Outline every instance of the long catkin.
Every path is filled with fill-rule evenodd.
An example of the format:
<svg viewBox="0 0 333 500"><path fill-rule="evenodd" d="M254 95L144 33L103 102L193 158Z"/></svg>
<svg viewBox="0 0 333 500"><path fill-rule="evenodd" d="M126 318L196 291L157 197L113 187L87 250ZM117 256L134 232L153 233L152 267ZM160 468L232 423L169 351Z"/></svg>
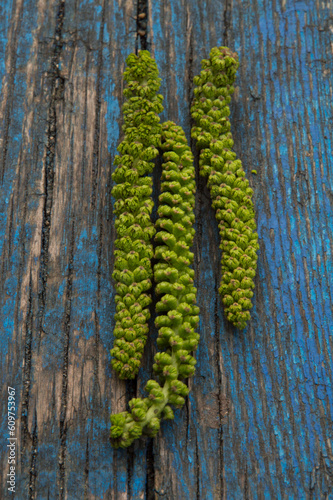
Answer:
<svg viewBox="0 0 333 500"><path fill-rule="evenodd" d="M116 200L114 210L117 217L115 224L118 238L115 242L115 261L113 277L116 281L116 324L114 330L114 346L110 353L113 357L111 364L121 379L133 379L137 374L148 333L149 305L151 301L150 293L152 274L151 259L153 254L152 238L156 232L151 219L153 204L152 195L152 178L146 175L151 173L154 166L153 159L157 156L161 141L161 128L159 114L163 109L162 103L163 97L157 93L161 84L156 63L151 57L149 51L140 51L138 56L132 54L126 59L127 67L123 77L127 83L124 93L126 100L123 106L124 122L124 138L118 147L119 155L115 157L114 163L116 167L112 177L116 184L111 191Z"/></svg>
<svg viewBox="0 0 333 500"><path fill-rule="evenodd" d="M216 212L221 238L222 260L221 264L222 272L221 284L219 290L228 320L241 329L245 328L247 322L250 318L251 299L253 295L254 281L257 264L257 251L259 247L252 199L253 191L250 187L241 163L232 150L233 143L229 118L230 111L229 106L237 69L239 65L237 54L226 47L214 47L210 53L210 58L202 60L202 71L195 79L194 99L191 112L196 124L192 129L192 137L196 139L200 154L200 174L206 177L212 200L212 205Z"/></svg>
<svg viewBox="0 0 333 500"><path fill-rule="evenodd" d="M193 242L194 202L195 187L193 157L182 128L171 122L167 122L162 125L162 145L163 155L161 193L159 197L158 218L156 224L157 232L155 238L156 243L154 273L156 292L161 297L156 306L157 317L154 323L159 331L157 343L162 352L156 353L153 368L160 381L149 380L145 388L149 395L145 398L134 398L129 403L130 411L111 415L110 437L112 446L117 448L130 446L132 442L143 434L155 436L160 428L161 419L172 419L174 415L170 403L177 408L182 406L188 393L188 386L182 381L194 373L196 361L191 353L198 346L199 336L195 331L199 318L199 309L196 305L196 289L193 284L194 270L190 268L194 255L189 249Z"/></svg>

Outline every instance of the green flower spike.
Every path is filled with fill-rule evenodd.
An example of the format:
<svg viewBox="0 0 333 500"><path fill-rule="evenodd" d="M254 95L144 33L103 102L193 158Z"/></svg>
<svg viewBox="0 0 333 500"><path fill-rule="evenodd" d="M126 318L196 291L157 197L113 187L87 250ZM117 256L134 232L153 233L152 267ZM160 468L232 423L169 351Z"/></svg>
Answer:
<svg viewBox="0 0 333 500"><path fill-rule="evenodd" d="M211 50L209 60L202 60L202 71L195 79L194 99L191 112L196 124L192 129L192 137L196 139L200 154L200 174L206 177L212 200L212 205L216 212L221 237L222 261L222 278L219 290L228 320L241 329L245 328L247 322L250 318L251 298L253 294L255 272L257 264L257 251L259 247L252 198L253 191L250 187L241 163L231 149L234 144L230 130L229 105L234 89L233 85L239 64L237 54L226 47L216 47Z"/></svg>
<svg viewBox="0 0 333 500"><path fill-rule="evenodd" d="M146 175L151 173L154 166L153 159L157 156L161 141L161 128L159 114L163 109L162 103L163 97L157 93L160 85L157 66L148 51L139 51L139 56L131 53L126 60L127 68L124 74L124 79L127 83L124 93L126 100L123 106L124 122L124 138L118 147L120 154L115 157L114 163L116 167L112 177L116 184L111 191L116 200L114 210L117 217L115 224L118 238L115 242L115 262L113 276L116 282L116 323L114 331L115 341L111 354L113 358L111 363L121 379L133 379L137 374L148 332L149 306L151 302L150 290L152 276L151 259L153 255L153 248L151 240L155 233L155 229L151 219L153 204L151 196L152 190L152 179Z"/></svg>
<svg viewBox="0 0 333 500"><path fill-rule="evenodd" d="M198 346L199 336L195 331L199 318L199 309L196 305L196 289L193 285L194 270L189 267L193 260L193 254L189 249L192 244L195 232L193 228L194 214L195 175L193 165L193 156L188 146L183 129L172 122L167 122L162 125L162 146L164 161L162 168L161 194L159 198L158 219L156 223L157 232L155 238L157 244L155 255L154 277L156 284L156 291L160 298L156 305L156 310L159 314L156 319L155 324L159 331L157 343L162 352L157 352L153 368L155 373L159 378L159 382L150 379L145 388L149 395L145 398L136 398L129 401L130 411L112 415L110 435L112 446L125 448L143 434L155 436L159 430L161 419L172 419L174 415L170 404L177 408L182 406L189 391L187 385L182 380L194 375L196 361L191 353Z"/></svg>

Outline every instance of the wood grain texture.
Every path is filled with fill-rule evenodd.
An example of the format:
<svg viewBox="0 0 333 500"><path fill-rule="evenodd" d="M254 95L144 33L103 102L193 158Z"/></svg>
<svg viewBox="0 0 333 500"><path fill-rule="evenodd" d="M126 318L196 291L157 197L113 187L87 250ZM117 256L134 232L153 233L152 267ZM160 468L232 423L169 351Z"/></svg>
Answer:
<svg viewBox="0 0 333 500"><path fill-rule="evenodd" d="M145 4L131 0L5 0L0 6L0 229L1 426L2 498L9 498L6 485L8 466L6 406L8 385L17 388L17 469L15 498L44 499L271 499L333 499L332 281L332 137L333 5L326 1L206 0L158 0ZM230 117L236 150L253 187L260 246L252 321L242 333L226 323L217 289L220 281L219 235L205 180L197 176L195 258L196 285L201 313L196 375L188 381L191 391L184 408L176 411L175 421L165 421L157 439L137 442L128 450L112 450L108 438L110 413L124 410L130 397L144 395L143 386L150 377L157 336L151 320L151 337L137 381L120 382L109 366L115 308L112 276L114 225L111 172L121 131L122 77L126 56L142 43L147 43L159 66L165 107L162 117L182 125L190 142L190 106L193 93L192 79L213 46L226 44L239 53L240 65ZM135 18L137 12L148 12L148 34L145 38ZM154 174L154 196L157 201L159 163Z"/></svg>

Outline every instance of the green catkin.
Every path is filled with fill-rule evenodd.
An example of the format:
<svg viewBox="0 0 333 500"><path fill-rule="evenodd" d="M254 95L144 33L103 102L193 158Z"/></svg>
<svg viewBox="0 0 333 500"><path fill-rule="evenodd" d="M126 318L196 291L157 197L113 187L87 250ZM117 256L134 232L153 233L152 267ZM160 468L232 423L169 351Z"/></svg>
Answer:
<svg viewBox="0 0 333 500"><path fill-rule="evenodd" d="M188 146L183 129L172 122L167 122L162 125L162 146L164 162L162 168L161 194L159 198L158 216L155 239L157 244L155 252L154 278L156 283L156 293L161 297L156 305L157 316L155 324L159 331L157 343L162 352L156 353L153 368L160 381L149 380L145 388L149 395L145 398L134 398L129 403L130 411L111 415L110 437L112 446L125 448L131 445L134 440L144 434L154 437L159 431L161 419L172 419L174 415L170 404L177 408L182 406L189 391L183 380L194 374L196 361L191 353L198 346L199 336L195 331L199 318L199 309L196 305L196 289L193 285L194 271L190 266L193 260L193 254L189 249L193 242L194 232L195 174L193 164L193 156Z"/></svg>
<svg viewBox="0 0 333 500"><path fill-rule="evenodd" d="M200 174L206 177L212 200L212 205L216 212L221 237L222 261L222 276L219 290L228 320L241 329L245 328L247 322L250 318L251 299L253 295L254 279L257 265L257 251L259 247L252 198L253 191L250 187L241 163L231 149L234 144L230 130L229 105L234 89L233 85L239 64L238 55L226 47L216 47L211 50L209 59L202 60L202 71L195 79L194 100L190 111L197 125L192 128L192 137L196 139L200 154Z"/></svg>
<svg viewBox="0 0 333 500"><path fill-rule="evenodd" d="M126 58L127 68L124 73L124 80L128 83L123 93L126 99L123 106L124 122L123 128L124 138L118 147L119 154L115 158L114 163L116 167L112 177L116 184L111 191L116 200L114 210L117 217L115 224L118 238L115 242L115 262L113 276L116 282L116 307L114 335L115 339L111 354L113 358L111 363L121 379L134 379L138 371L148 332L149 306L151 302L149 291L152 285L152 274L151 259L153 255L153 247L151 242L156 230L150 218L153 206L152 196L152 178L146 175L151 173L154 166L153 159L157 156L161 141L161 128L159 114L163 109L162 102L163 98L158 92L161 80L158 76L158 67L148 51L143 50L137 55L131 54Z"/></svg>

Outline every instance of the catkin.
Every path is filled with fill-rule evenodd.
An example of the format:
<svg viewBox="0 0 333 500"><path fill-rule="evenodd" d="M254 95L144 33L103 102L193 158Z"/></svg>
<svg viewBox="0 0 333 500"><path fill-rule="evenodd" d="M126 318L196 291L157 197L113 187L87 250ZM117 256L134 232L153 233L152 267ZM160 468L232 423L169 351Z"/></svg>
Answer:
<svg viewBox="0 0 333 500"><path fill-rule="evenodd" d="M115 340L111 354L113 358L111 363L121 379L133 379L137 374L148 332L149 306L151 302L150 292L152 275L151 259L153 255L153 247L151 241L156 231L150 217L153 207L152 192L152 178L146 175L151 173L154 166L153 159L157 156L161 141L161 128L159 114L163 109L162 102L163 98L158 92L160 84L156 62L152 59L148 51L140 51L138 56L132 54L126 59L127 67L123 77L127 84L124 93L126 100L123 106L124 122L124 138L118 147L119 154L115 158L114 163L116 167L112 177L116 184L111 191L116 201L114 207L116 218L117 239L115 243L115 262L113 276L116 282L116 309L114 334Z"/></svg>
<svg viewBox="0 0 333 500"><path fill-rule="evenodd" d="M187 385L181 380L194 375L196 361L191 353L198 346L199 336L195 331L199 318L199 309L196 305L196 289L193 284L194 270L190 268L194 256L190 250L195 232L193 227L194 215L195 174L193 164L193 156L188 146L183 129L172 122L167 122L162 125L162 145L163 155L161 191L159 198L158 216L155 239L156 243L154 273L156 292L161 298L156 305L157 316L155 322L159 332L157 343L162 352L156 353L153 368L160 381L149 380L145 388L149 395L145 398L134 398L129 403L130 411L111 415L110 437L112 446L117 448L130 446L132 442L143 434L155 437L160 427L161 419L172 419L174 415L170 404L177 408L182 406L189 391Z"/></svg>
<svg viewBox="0 0 333 500"><path fill-rule="evenodd" d="M192 130L192 137L196 139L200 154L200 174L206 177L212 200L212 205L216 212L221 239L222 259L221 264L222 276L219 290L228 320L241 329L245 328L247 322L250 318L251 299L253 295L254 281L257 264L257 251L259 247L252 199L253 191L250 187L241 163L232 150L233 143L229 118L231 95L234 91L233 85L239 64L237 54L226 47L214 47L210 53L210 58L202 60L202 71L195 79L194 100L190 111L196 123Z"/></svg>

